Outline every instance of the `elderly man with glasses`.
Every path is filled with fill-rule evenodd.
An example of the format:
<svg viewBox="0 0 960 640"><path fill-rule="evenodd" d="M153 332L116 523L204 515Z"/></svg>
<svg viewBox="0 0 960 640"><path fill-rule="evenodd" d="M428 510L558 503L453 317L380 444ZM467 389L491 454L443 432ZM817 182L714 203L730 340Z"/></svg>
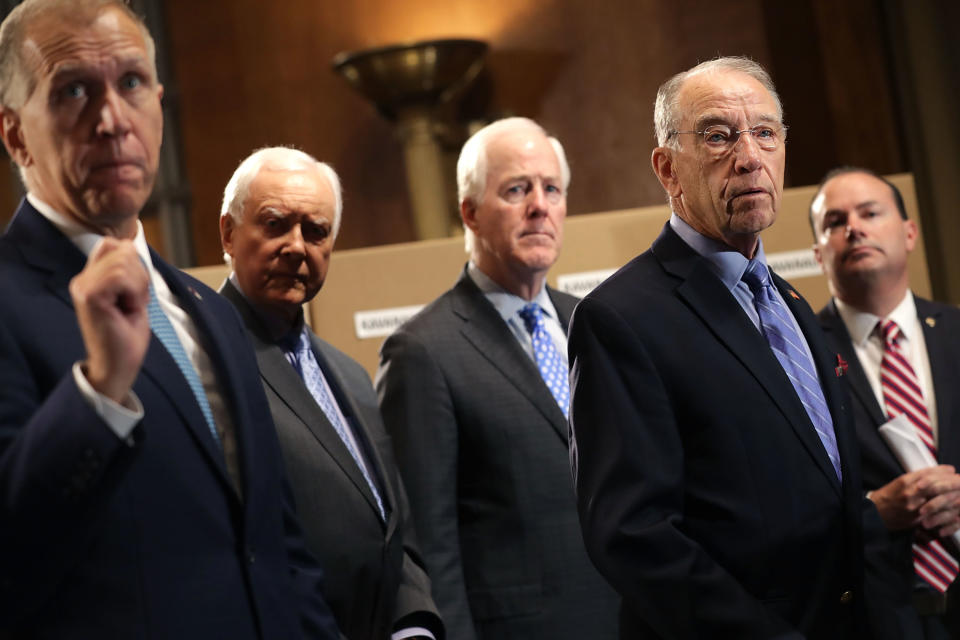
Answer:
<svg viewBox="0 0 960 640"><path fill-rule="evenodd" d="M879 531L879 518L862 496L854 435L835 355L829 353L813 312L789 284L768 269L760 234L775 222L782 196L786 133L779 99L767 71L747 58L722 58L703 63L668 80L658 91L655 110L656 147L652 154L653 169L668 195L673 215L651 247L587 296L575 311L570 335L572 460L584 538L594 563L623 597L621 638L811 638L833 640L898 635L895 624L883 625L880 634L868 629L864 590L863 515L870 517L870 531Z"/></svg>

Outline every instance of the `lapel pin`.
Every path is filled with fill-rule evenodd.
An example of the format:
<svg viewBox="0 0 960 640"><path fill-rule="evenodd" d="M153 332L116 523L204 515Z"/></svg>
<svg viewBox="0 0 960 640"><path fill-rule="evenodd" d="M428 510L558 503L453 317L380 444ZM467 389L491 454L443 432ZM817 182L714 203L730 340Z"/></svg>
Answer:
<svg viewBox="0 0 960 640"><path fill-rule="evenodd" d="M837 354L837 365L835 368L835 372L837 377L844 376L848 368L848 363L844 360L840 354Z"/></svg>
<svg viewBox="0 0 960 640"><path fill-rule="evenodd" d="M925 317L925 322L928 326L932 328L936 326L936 321L934 317Z"/></svg>
<svg viewBox="0 0 960 640"><path fill-rule="evenodd" d="M191 286L187 288L193 295L197 300L201 300L202 302L202 296L196 290L196 289Z"/></svg>
<svg viewBox="0 0 960 640"><path fill-rule="evenodd" d="M799 295L793 290L792 289L788 290L789 295L796 300L800 300L800 299Z"/></svg>

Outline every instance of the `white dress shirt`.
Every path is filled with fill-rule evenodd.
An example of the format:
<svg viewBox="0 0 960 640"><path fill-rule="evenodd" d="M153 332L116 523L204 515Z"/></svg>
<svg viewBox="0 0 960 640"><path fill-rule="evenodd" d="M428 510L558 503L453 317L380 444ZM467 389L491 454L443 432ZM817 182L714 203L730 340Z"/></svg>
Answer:
<svg viewBox="0 0 960 640"><path fill-rule="evenodd" d="M851 338L854 349L881 408L886 410L881 381L881 365L884 349L883 338L876 329L878 322L892 319L899 327L901 333L900 344L917 376L923 395L934 436L934 442L938 441L936 404L928 353L921 324L912 293L908 290L904 298L892 312L885 318L857 310L840 300L835 298L837 308Z"/></svg>

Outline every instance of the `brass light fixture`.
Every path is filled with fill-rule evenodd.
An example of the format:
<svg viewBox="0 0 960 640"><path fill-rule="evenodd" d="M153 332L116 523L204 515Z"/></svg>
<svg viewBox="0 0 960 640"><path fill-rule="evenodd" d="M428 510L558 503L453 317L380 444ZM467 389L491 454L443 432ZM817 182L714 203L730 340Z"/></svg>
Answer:
<svg viewBox="0 0 960 640"><path fill-rule="evenodd" d="M356 90L375 104L380 114L395 124L403 146L407 181L418 239L447 237L454 228L447 198L448 188L443 163L443 154L438 139L444 125L441 115L443 108L451 104L476 77L482 67L487 45L483 41L464 39L440 39L337 54L332 65Z"/></svg>

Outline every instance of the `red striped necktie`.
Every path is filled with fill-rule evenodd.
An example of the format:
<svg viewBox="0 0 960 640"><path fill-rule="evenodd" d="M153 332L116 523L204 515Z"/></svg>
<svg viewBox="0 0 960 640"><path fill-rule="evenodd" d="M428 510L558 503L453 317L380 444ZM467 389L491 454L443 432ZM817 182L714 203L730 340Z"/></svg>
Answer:
<svg viewBox="0 0 960 640"><path fill-rule="evenodd" d="M881 365L881 384L888 417L893 418L902 414L915 428L921 440L935 457L937 452L932 427L921 387L915 372L900 342L902 336L899 326L892 320L878 322L877 329L884 342L884 350ZM922 580L941 593L946 592L960 570L960 565L944 548L937 539L922 538L918 535L913 544L913 558L915 571Z"/></svg>

